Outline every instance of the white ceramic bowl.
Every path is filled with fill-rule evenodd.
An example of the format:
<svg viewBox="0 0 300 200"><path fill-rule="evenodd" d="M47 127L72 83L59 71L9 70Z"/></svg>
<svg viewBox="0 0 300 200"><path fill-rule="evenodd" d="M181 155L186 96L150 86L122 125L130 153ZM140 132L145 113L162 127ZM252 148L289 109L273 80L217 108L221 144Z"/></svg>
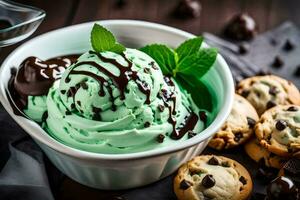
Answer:
<svg viewBox="0 0 300 200"><path fill-rule="evenodd" d="M231 73L224 59L219 55L214 66L202 79L213 89L218 91L218 95L222 100L219 104L220 110L213 123L202 132L192 139L182 142L177 145L142 152L126 154L118 154L112 155L87 152L75 149L64 145L58 142L48 135L39 125L32 121L14 114L5 92L10 75L10 68L18 66L23 60L29 56L36 56L42 59L45 59L61 55L84 52L90 49L90 43L89 41L91 28L95 22L90 22L64 28L46 33L35 38L27 42L19 47L9 55L3 63L0 72L0 100L6 110L12 117L39 145L56 167L68 176L78 182L91 187L102 189L123 189L136 187L148 184L156 181L169 175L177 169L183 163L202 152L209 140L225 121L230 112L233 100L234 86ZM177 29L162 25L147 22L126 20L97 21L113 32L120 42L129 47L139 47L151 43L164 43L172 46L176 46L183 41L196 36Z"/></svg>

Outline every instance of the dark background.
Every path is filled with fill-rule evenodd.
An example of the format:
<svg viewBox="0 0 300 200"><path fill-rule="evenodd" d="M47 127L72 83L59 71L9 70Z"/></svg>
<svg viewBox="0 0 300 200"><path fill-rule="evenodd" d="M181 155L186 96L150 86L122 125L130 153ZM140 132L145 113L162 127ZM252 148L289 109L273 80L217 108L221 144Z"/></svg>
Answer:
<svg viewBox="0 0 300 200"><path fill-rule="evenodd" d="M26 0L17 0L15 1L40 8L46 10L47 16L38 29L29 39L42 33L66 26L95 20L116 19L129 19L144 20L169 25L196 34L200 34L203 32L210 32L215 34L219 34L228 20L235 14L242 12L247 12L255 19L259 27L260 33L275 27L283 22L287 20L294 22L298 27L300 24L300 1L296 0L205 0L201 0L202 9L200 17L188 19L178 19L171 15L179 1L177 0L125 0L124 6L118 6L119 0ZM112 194L121 194L117 192L105 192L85 187L65 177L59 193L59 199L71 199L73 200L86 198L90 200L108 197ZM2 49L0 53L0 64L5 58L5 57L21 43Z"/></svg>
<svg viewBox="0 0 300 200"><path fill-rule="evenodd" d="M202 7L202 11L199 18L191 19L175 19L171 14L178 3L178 0L122 0L125 2L124 6L117 6L118 0L14 0L17 2L41 8L45 10L47 15L39 28L32 37L48 31L62 27L94 20L113 19L133 19L144 20L169 25L196 34L206 31L206 32L219 33L232 15L241 12L247 12L253 16L259 26L259 31L263 32L287 20L292 21L300 26L300 1L296 0L200 0ZM2 49L0 56L0 62L15 48L21 43Z"/></svg>

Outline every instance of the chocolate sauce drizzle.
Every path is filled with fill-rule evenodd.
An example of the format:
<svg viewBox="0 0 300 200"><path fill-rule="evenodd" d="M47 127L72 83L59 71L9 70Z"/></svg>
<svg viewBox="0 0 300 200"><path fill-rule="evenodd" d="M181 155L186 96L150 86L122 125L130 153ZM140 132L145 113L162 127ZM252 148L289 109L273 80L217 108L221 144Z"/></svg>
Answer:
<svg viewBox="0 0 300 200"><path fill-rule="evenodd" d="M178 131L176 127L176 123L177 123L175 119L172 115L176 114L175 108L176 102L176 96L174 92L169 92L168 90L162 89L160 95L161 99L163 100L164 104L169 110L169 115L168 122L172 124L173 130L170 136L173 139L177 140L183 137L189 130L193 130L198 121L198 116L193 112L190 113L190 115L185 117L185 120L179 130ZM174 87L174 84L170 77L165 76L164 79L167 84Z"/></svg>
<svg viewBox="0 0 300 200"><path fill-rule="evenodd" d="M78 67L84 65L88 65L94 67L98 70L112 79L113 83L117 86L120 91L120 96L121 100L125 100L125 93L128 82L131 80L135 81L141 92L146 95L146 99L145 103L150 105L150 94L151 90L148 84L140 79L136 71L132 71L132 62L127 59L123 52L121 55L127 63L127 66L123 66L114 59L105 57L98 53L91 51L88 53L98 56L98 58L104 62L109 63L117 67L120 71L120 75L118 77L104 67L97 63L93 61L85 61L77 63L67 77L65 81L68 82L70 81L69 75L83 75L91 77L98 82L100 86L99 95L101 97L105 96L104 86L106 87L108 92L110 96L110 100L112 103L112 110L115 111L116 107L114 103L113 95L113 91L111 85L103 77L91 72L86 71L74 70Z"/></svg>

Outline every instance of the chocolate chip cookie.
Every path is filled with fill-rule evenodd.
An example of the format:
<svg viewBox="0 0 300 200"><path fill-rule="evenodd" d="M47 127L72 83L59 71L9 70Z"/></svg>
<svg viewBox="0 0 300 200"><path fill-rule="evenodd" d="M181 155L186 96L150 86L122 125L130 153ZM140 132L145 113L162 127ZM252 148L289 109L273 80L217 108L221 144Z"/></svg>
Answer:
<svg viewBox="0 0 300 200"><path fill-rule="evenodd" d="M208 199L221 200L225 199L230 200L243 200L247 199L250 194L252 190L252 181L250 176L248 172L242 165L235 161L231 159L222 156L206 155L195 157L195 158L180 167L176 176L174 180L174 190L179 200L204 200Z"/></svg>
<svg viewBox="0 0 300 200"><path fill-rule="evenodd" d="M253 131L255 124L259 119L257 112L254 108L246 99L241 96L236 94L234 102L233 107L229 116L226 121L221 128L210 141L209 146L215 149L221 150L230 148L234 147L243 143L252 135L254 131Z"/></svg>
<svg viewBox="0 0 300 200"><path fill-rule="evenodd" d="M270 152L265 148L260 145L258 140L256 138L252 138L250 141L245 144L244 148L249 157L255 161L261 163L262 162L265 166L274 168L279 169L284 166L284 165L287 160L287 158L282 157L278 156L273 153Z"/></svg>
<svg viewBox="0 0 300 200"><path fill-rule="evenodd" d="M300 106L294 105L279 105L267 111L263 114L258 122L255 127L255 132L260 144L271 152L275 154L280 156L287 157L291 156L300 152Z"/></svg>
<svg viewBox="0 0 300 200"><path fill-rule="evenodd" d="M300 105L300 94L298 88L290 82L284 79L277 76L271 75L267 75L263 76L256 76L245 79L241 81L238 85L237 89L237 93L243 96L254 106L258 113L260 115L268 109L277 105L284 105L291 104Z"/></svg>

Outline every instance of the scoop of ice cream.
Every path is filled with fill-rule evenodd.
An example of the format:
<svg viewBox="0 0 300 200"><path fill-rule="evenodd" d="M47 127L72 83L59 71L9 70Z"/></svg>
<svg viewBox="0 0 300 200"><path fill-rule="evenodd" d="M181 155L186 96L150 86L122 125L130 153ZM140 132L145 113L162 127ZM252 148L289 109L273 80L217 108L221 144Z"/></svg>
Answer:
<svg viewBox="0 0 300 200"><path fill-rule="evenodd" d="M63 143L76 148L99 153L124 153L142 151L176 143L180 139L188 139L188 131L198 133L204 128L204 124L199 118L199 110L187 93L179 88L177 84L172 78L164 77L157 63L150 57L144 53L134 49L127 49L122 55L111 52L96 53L91 51L82 55L75 64L66 69L58 86L54 85L50 90L47 99L48 115L45 128L52 136Z"/></svg>

